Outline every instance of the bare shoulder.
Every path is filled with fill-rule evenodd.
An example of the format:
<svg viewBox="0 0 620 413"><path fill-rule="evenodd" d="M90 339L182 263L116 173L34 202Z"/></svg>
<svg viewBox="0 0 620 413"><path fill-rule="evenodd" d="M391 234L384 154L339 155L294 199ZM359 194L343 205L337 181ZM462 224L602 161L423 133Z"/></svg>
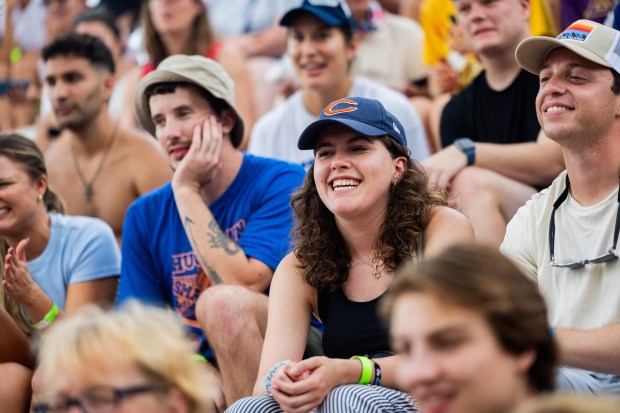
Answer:
<svg viewBox="0 0 620 413"><path fill-rule="evenodd" d="M284 286L287 292L298 291L306 293L314 289L304 280L299 262L294 252L290 252L286 257L284 257L276 269L272 283L272 292L275 282L279 286Z"/></svg>
<svg viewBox="0 0 620 413"><path fill-rule="evenodd" d="M125 144L132 145L135 147L145 146L147 145L155 148L159 148L159 145L155 138L149 135L145 132L132 128L127 128L119 127L119 135L118 139L124 141Z"/></svg>
<svg viewBox="0 0 620 413"><path fill-rule="evenodd" d="M434 206L431 213L431 218L428 226L441 224L443 223L447 223L450 225L456 223L469 223L469 219L463 214L455 209L448 206Z"/></svg>
<svg viewBox="0 0 620 413"><path fill-rule="evenodd" d="M58 159L63 161L66 157L69 150L70 141L70 137L67 133L62 133L59 137L53 140L47 147L44 154L47 163L52 163Z"/></svg>
<svg viewBox="0 0 620 413"><path fill-rule="evenodd" d="M116 147L121 150L132 155L132 162L144 164L151 162L155 159L165 162L165 155L157 141L152 137L144 133L137 130L123 128L119 130L119 134L118 139L120 144Z"/></svg>
<svg viewBox="0 0 620 413"><path fill-rule="evenodd" d="M294 252L290 252L282 259L275 271L274 276L274 280L276 276L280 279L287 280L287 281L279 281L282 282L287 282L289 280L293 280L293 281L297 279L301 280L301 271L299 266L299 262Z"/></svg>
<svg viewBox="0 0 620 413"><path fill-rule="evenodd" d="M466 216L452 208L441 206L433 208L431 218L425 230L424 236L425 254L427 256L436 254L449 246L460 242L471 241L475 240L473 228L469 220Z"/></svg>
<svg viewBox="0 0 620 413"><path fill-rule="evenodd" d="M57 188L65 183L70 181L74 170L74 163L70 160L73 157L71 145L71 138L67 133L63 133L58 137L46 149L44 156L49 182L52 187L57 190Z"/></svg>
<svg viewBox="0 0 620 413"><path fill-rule="evenodd" d="M303 276L299 261L292 251L281 261L276 270L271 284L270 293L270 302L274 301L274 305L279 306L289 303L292 305L298 305L303 302L309 312L316 310L317 293L316 289L307 283Z"/></svg>
<svg viewBox="0 0 620 413"><path fill-rule="evenodd" d="M155 139L138 131L129 129L120 129L118 138L119 140L118 150L123 152L119 154L123 164L130 175L134 177L137 193L141 195L167 182L172 177L172 172L169 166L167 158L163 151Z"/></svg>

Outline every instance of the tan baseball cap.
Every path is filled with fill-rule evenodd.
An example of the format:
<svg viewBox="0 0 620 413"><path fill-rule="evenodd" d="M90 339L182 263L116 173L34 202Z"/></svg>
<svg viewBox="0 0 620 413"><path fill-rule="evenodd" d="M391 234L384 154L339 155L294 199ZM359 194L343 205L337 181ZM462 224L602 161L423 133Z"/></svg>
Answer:
<svg viewBox="0 0 620 413"><path fill-rule="evenodd" d="M620 32L610 27L585 19L574 22L555 38L543 36L533 36L522 41L517 47L515 56L518 63L526 70L537 75L541 71L548 54L555 48L564 47L584 58L605 67L611 68L620 74Z"/></svg>
<svg viewBox="0 0 620 413"><path fill-rule="evenodd" d="M235 111L237 118L235 125L230 133L231 141L236 148L241 143L244 132L244 126L243 121L235 107L234 84L230 77L220 64L213 60L199 55L173 55L163 60L156 69L145 76L138 84L135 96L135 105L138 118L143 127L151 134L155 136L155 126L152 120L148 98L145 92L152 85L171 82L186 82L191 83L209 92L215 97L224 100L231 109Z"/></svg>

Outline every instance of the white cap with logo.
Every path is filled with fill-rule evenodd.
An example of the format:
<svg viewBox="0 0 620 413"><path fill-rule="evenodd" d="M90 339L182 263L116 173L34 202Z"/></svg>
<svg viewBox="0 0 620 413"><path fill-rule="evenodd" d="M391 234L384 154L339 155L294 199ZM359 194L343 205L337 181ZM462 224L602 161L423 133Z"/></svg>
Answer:
<svg viewBox="0 0 620 413"><path fill-rule="evenodd" d="M573 23L555 38L543 36L533 36L522 41L517 48L515 55L517 62L526 70L537 75L539 74L549 53L559 47L564 47L584 58L605 67L611 68L620 74L620 32L610 27L588 20L579 20Z"/></svg>

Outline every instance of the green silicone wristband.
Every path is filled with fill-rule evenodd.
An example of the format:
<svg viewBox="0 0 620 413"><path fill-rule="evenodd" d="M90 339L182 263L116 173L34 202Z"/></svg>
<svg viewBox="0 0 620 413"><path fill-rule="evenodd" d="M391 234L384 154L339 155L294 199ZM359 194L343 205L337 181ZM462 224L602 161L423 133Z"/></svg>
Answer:
<svg viewBox="0 0 620 413"><path fill-rule="evenodd" d="M351 357L356 358L361 361L362 367L362 373L359 382L360 385L365 385L369 384L372 377L373 372L373 368L372 363L368 357L364 356L356 356Z"/></svg>
<svg viewBox="0 0 620 413"><path fill-rule="evenodd" d="M53 302L51 308L48 313L44 316L42 320L36 323L31 324L32 328L36 330L40 330L45 328L52 324L53 321L55 320L59 313L59 309L56 303Z"/></svg>
<svg viewBox="0 0 620 413"><path fill-rule="evenodd" d="M209 361L203 355L197 354L193 354L192 357L194 360L199 361L204 363L209 364Z"/></svg>
<svg viewBox="0 0 620 413"><path fill-rule="evenodd" d="M14 64L18 62L22 57L22 49L16 46L10 52L9 59L11 64Z"/></svg>

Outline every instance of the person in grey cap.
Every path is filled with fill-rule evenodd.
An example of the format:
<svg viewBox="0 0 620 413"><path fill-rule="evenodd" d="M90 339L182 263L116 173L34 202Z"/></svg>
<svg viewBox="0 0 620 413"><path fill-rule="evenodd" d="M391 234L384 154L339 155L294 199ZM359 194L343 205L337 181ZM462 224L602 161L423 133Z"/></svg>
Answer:
<svg viewBox="0 0 620 413"><path fill-rule="evenodd" d="M136 201L128 210L123 235L120 301L135 298L172 307L183 317L197 343L197 351L212 362L214 353L222 378L225 397L228 403L250 393L256 374L266 318L267 298L262 292L268 287L274 270L288 250L291 222L290 195L305 176L302 168L283 162L256 157L242 152L238 147L242 141L244 124L235 107L233 82L219 63L201 56L174 55L162 61L156 70L144 77L138 85L135 101L138 118L145 129L156 137L167 155L174 174L171 182Z"/></svg>
<svg viewBox="0 0 620 413"><path fill-rule="evenodd" d="M539 76L541 86L535 103L538 119L546 135L562 146L566 168L548 188L536 195L520 210L509 224L501 250L518 264L536 281L549 306L549 321L561 350L563 366L558 377L558 388L582 392L620 394L620 267L617 248L620 225L620 196L619 192L620 158L620 31L586 20L578 20L555 38L534 37L524 40L516 50L516 59L523 68Z"/></svg>
<svg viewBox="0 0 620 413"><path fill-rule="evenodd" d="M277 269L270 292L268 326L253 397L241 399L228 409L230 413L275 412L305 413L309 411L384 413L417 411L417 407L408 394L397 390L395 372L400 357L390 352L388 331L376 312L379 301L393 281L395 268L406 261L416 261L435 255L455 242L473 242L473 229L465 216L447 206L444 191L428 188L426 177L420 165L411 159L403 126L379 101L360 97L346 97L332 102L323 109L319 118L304 130L297 143L298 148L314 151L314 161L299 192L292 197L296 226L293 231L296 249L285 258ZM318 316L325 325L322 343L325 357L310 357L302 360L311 314Z"/></svg>

